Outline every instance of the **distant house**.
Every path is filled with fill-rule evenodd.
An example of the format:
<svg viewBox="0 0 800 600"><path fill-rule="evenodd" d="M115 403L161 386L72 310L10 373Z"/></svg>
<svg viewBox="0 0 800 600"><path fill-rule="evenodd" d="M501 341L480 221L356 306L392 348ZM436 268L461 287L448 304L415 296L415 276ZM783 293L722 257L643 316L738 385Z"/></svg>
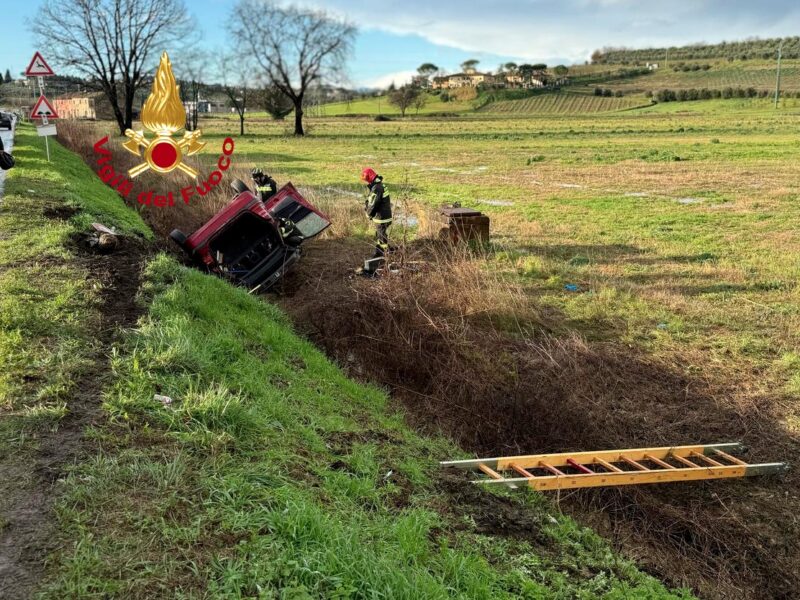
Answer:
<svg viewBox="0 0 800 600"><path fill-rule="evenodd" d="M431 88L435 90L439 90L444 89L447 87L448 80L448 76L440 76L438 77L434 77L431 83Z"/></svg>
<svg viewBox="0 0 800 600"><path fill-rule="evenodd" d="M432 87L431 81L428 77L421 75L417 75L412 77L411 84L422 89L428 89Z"/></svg>
<svg viewBox="0 0 800 600"><path fill-rule="evenodd" d="M228 106L227 102L223 100L199 99L196 103L197 112L202 114L227 112ZM193 113L195 108L195 101L185 101L183 104L187 114Z"/></svg>
<svg viewBox="0 0 800 600"><path fill-rule="evenodd" d="M500 80L488 73L482 73L474 71L470 71L442 77L435 77L431 85L432 89L455 89L467 87L477 87L481 85L494 85Z"/></svg>
<svg viewBox="0 0 800 600"><path fill-rule="evenodd" d="M505 73L504 78L506 86L512 88L516 88L523 87L525 82L525 78L519 73Z"/></svg>
<svg viewBox="0 0 800 600"><path fill-rule="evenodd" d="M52 103L55 110L61 119L90 120L105 120L114 118L113 110L109 101L103 92L79 92L64 94L53 99Z"/></svg>
<svg viewBox="0 0 800 600"><path fill-rule="evenodd" d="M659 64L657 63L647 63L646 66L649 69L647 70L653 71L658 69L659 68Z"/></svg>

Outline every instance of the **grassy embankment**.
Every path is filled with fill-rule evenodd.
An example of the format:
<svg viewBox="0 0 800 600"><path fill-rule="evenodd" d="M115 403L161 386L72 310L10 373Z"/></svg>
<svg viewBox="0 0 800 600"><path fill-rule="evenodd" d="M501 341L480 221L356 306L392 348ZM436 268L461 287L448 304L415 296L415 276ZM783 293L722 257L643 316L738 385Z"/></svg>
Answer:
<svg viewBox="0 0 800 600"><path fill-rule="evenodd" d="M75 392L73 384L86 367L94 345L91 335L92 325L96 324L100 290L97 282L92 280L83 264L77 262L73 237L94 221L99 220L125 234L152 235L138 215L123 206L115 193L102 184L80 159L57 144L51 144L51 163L47 164L43 142L31 127L22 126L17 131L14 151L18 166L9 172L0 206L0 417L0 456L7 457L23 448L35 447L37 430L41 427L55 427L67 411L67 399Z"/></svg>
<svg viewBox="0 0 800 600"><path fill-rule="evenodd" d="M672 597L660 584L617 556L595 534L562 517L551 517L551 506L539 495L519 493L511 497L476 494L470 486L437 486L436 460L459 453L448 441L417 436L404 425L401 416L387 411L385 393L350 381L307 342L294 335L285 317L273 306L162 256L149 265L141 300L150 306L147 315L112 356L113 378L103 399L107 422L88 432L96 450L58 486L59 553L52 557L43 592L45 597L317 597L470 598L527 597ZM75 157L53 143L54 163L44 163L31 129L22 129L16 147L18 166L9 181L1 215L5 235L2 241L3 329L4 400L15 416L3 415L4 441L17 451L34 419L55 425L76 391L70 386L95 350L91 336L96 318L97 284L73 254L72 237L93 219L148 237L147 228ZM80 210L67 221L51 218L66 205ZM175 401L167 407L153 401L153 393L170 395Z"/></svg>

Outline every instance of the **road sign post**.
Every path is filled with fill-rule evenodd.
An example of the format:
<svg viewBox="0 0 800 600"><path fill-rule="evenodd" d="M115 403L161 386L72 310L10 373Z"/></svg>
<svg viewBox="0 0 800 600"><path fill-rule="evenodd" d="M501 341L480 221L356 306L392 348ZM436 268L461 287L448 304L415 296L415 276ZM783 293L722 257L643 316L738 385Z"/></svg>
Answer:
<svg viewBox="0 0 800 600"><path fill-rule="evenodd" d="M39 89L39 97L31 112L30 119L41 119L41 126L36 128L38 135L45 138L46 153L48 162L50 161L49 145L48 136L56 134L56 130L55 125L49 123L49 119L57 119L58 115L53 107L44 95L44 77L56 75L39 52L37 50L31 60L24 74L29 77L36 77Z"/></svg>

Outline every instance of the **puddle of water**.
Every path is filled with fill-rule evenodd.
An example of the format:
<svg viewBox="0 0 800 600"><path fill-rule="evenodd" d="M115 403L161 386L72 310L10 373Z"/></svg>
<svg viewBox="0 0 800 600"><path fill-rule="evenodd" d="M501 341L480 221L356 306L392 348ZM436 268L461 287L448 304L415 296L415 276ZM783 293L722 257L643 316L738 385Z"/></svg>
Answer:
<svg viewBox="0 0 800 600"><path fill-rule="evenodd" d="M408 227L415 227L419 225L419 221L417 217L413 215L395 214L394 218L397 224Z"/></svg>
<svg viewBox="0 0 800 600"><path fill-rule="evenodd" d="M514 206L514 202L508 201L499 200L479 199L478 202L489 205L494 206L503 207Z"/></svg>

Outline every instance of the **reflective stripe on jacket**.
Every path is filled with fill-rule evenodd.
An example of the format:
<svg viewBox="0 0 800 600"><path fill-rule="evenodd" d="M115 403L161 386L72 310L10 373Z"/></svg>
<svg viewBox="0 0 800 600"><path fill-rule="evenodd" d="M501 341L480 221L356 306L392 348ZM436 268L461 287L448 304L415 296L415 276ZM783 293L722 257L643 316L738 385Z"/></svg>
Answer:
<svg viewBox="0 0 800 600"><path fill-rule="evenodd" d="M391 201L388 186L383 185L383 180L381 176L377 176L368 187L368 194L365 209L368 217L376 223L390 223L392 219Z"/></svg>

